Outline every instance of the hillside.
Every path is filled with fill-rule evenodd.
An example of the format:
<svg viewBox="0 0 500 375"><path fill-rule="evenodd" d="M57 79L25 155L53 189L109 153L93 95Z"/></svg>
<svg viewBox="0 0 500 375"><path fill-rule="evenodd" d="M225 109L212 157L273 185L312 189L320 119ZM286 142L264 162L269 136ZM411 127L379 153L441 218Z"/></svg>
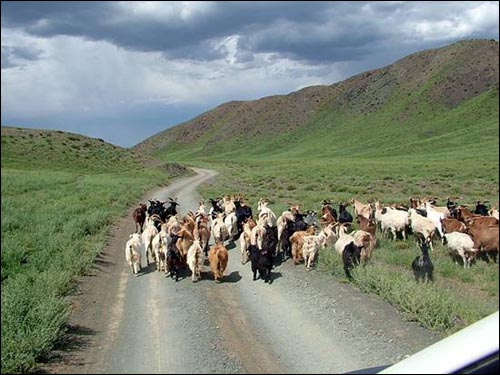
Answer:
<svg viewBox="0 0 500 375"><path fill-rule="evenodd" d="M224 159L242 156L246 158L268 156L309 157L339 156L348 152L352 155L371 156L379 153L381 144L398 143L397 149L392 149L389 155L407 154L406 144L417 150L423 145L423 150L434 149L439 138L451 136L450 148L465 139L471 140L471 133L480 137L485 147L498 145L498 110L499 44L493 40L466 40L441 48L412 54L388 66L360 74L333 85L308 87L288 95L266 97L255 101L225 103L187 122L161 132L133 147L166 160ZM485 130L494 132L494 139L481 137Z"/></svg>
<svg viewBox="0 0 500 375"><path fill-rule="evenodd" d="M120 173L153 167L160 169L172 175L185 172L184 168L174 164L163 163L130 149L122 148L108 143L101 139L92 138L77 134L62 131L33 129L1 126L1 162L2 168L7 167L11 168L32 170L48 168L52 171L77 171L89 173L95 173L116 172Z"/></svg>

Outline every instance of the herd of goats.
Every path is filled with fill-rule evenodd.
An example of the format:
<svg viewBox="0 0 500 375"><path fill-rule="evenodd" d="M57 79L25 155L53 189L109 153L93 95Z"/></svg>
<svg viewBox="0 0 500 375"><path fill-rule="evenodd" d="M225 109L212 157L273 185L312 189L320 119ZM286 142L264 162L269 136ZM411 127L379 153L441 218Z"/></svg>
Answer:
<svg viewBox="0 0 500 375"><path fill-rule="evenodd" d="M252 210L240 194L210 200L209 210L202 200L196 213L191 211L181 218L177 212L178 200L170 198L165 202L157 200L149 200L149 206L142 203L132 212L136 230L126 243L125 254L132 273L136 274L149 265L150 257L156 264L156 268L177 281L181 271L190 268L192 281L200 280L202 265L207 258L215 281L221 282L228 260L228 251L225 245L228 241L239 242L242 265L250 260L254 281L259 277L270 284L274 262L291 258L296 265L303 261L309 271L320 249L333 246L342 258L345 274L352 280L351 270L357 265L364 264L370 260L377 242L375 234L377 230L393 240L404 239L412 232L422 252L412 263L412 268L417 281L433 281L433 267L428 250L433 251L433 242L438 237L447 247L450 255L455 262L461 261L466 269L478 257L497 262L499 238L498 209L487 209L484 202L477 202L473 213L464 205L458 205L455 198L448 198L445 206L436 206L436 198L410 198L409 205L382 205L379 201L363 203L354 198L347 203L340 203L338 212L330 201L323 200L320 213L313 211L301 212L296 204L278 216L269 208L267 199L260 199L257 206L258 214L254 217ZM346 209L348 205L352 206L353 215ZM353 220L359 229L353 230ZM210 248L209 243L213 236L213 244Z"/></svg>

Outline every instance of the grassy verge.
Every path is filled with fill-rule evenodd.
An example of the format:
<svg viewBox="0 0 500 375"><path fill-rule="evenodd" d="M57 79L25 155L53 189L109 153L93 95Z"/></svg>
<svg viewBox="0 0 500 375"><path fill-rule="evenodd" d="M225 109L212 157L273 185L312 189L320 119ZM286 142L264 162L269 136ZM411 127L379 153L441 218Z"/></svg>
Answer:
<svg viewBox="0 0 500 375"><path fill-rule="evenodd" d="M155 186L168 183L172 176L160 171L157 166L145 167L141 160L122 149L118 149L95 140L99 147L92 149L92 140L81 138L82 146L72 138L54 139L64 134L42 132L43 136L36 138L28 136L34 131L21 132L24 138L11 134L5 140L2 128L1 216L1 274L2 278L1 297L1 373L23 373L33 371L37 364L53 347L55 341L62 336L68 312L68 302L65 298L72 290L76 277L89 271L96 256L104 246L110 225L118 216L123 216L129 206L139 202L145 192ZM36 146L48 140L52 140L51 145ZM66 147L61 142L72 143L75 147ZM77 153L79 147L83 153Z"/></svg>
<svg viewBox="0 0 500 375"><path fill-rule="evenodd" d="M446 334L450 334L477 321L498 309L498 266L478 261L472 269L464 270L461 265L453 263L441 245L436 245L435 250L431 255L435 269L435 283L418 284L412 274L410 264L420 251L412 240L393 243L382 240L380 246L376 249L373 261L367 265L353 270L354 285L364 292L378 295L396 307L408 320L418 322L425 327ZM319 257L319 269L330 274L339 279L346 280L341 259L334 249L330 248L321 251Z"/></svg>

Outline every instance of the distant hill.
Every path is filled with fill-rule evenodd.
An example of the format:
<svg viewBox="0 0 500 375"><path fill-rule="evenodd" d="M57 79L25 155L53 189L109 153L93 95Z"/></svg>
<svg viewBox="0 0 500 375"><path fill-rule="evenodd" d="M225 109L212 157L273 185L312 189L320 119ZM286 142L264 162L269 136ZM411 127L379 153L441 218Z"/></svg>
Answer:
<svg viewBox="0 0 500 375"><path fill-rule="evenodd" d="M92 138L77 134L60 131L1 126L1 163L2 167L31 170L37 169L66 170L97 173L120 172L153 167L163 169L173 176L178 172L183 172L184 168L177 165L163 163L146 155L142 155L136 151L119 147L108 143L101 139Z"/></svg>
<svg viewBox="0 0 500 375"><path fill-rule="evenodd" d="M388 66L366 72L329 86L311 86L287 95L272 96L252 101L236 101L225 103L186 122L161 132L136 145L133 149L169 160L248 158L270 157L339 156L346 153L362 156L384 156L380 148L391 149L390 154L407 154L408 146L416 152L436 151L439 137L451 137L450 146L463 141L471 142L473 136L492 130L493 140L480 137L481 148L498 145L499 43L493 40L464 40L442 48L419 52L408 56Z"/></svg>

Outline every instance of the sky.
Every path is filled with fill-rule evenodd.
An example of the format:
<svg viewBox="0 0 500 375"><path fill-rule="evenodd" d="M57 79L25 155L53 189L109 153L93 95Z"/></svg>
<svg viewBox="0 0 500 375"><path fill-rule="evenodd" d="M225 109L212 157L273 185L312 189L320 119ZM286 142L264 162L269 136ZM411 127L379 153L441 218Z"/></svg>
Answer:
<svg viewBox="0 0 500 375"><path fill-rule="evenodd" d="M414 52L444 46L463 39L482 38L499 40L499 1L390 1L386 2L244 1L239 2L185 1L174 2L134 1L91 2L85 1L1 1L1 125L61 130L102 139L117 146L130 147L163 130L191 119L228 101L258 99L266 96L285 94L313 85L330 85L365 71L388 65Z"/></svg>

